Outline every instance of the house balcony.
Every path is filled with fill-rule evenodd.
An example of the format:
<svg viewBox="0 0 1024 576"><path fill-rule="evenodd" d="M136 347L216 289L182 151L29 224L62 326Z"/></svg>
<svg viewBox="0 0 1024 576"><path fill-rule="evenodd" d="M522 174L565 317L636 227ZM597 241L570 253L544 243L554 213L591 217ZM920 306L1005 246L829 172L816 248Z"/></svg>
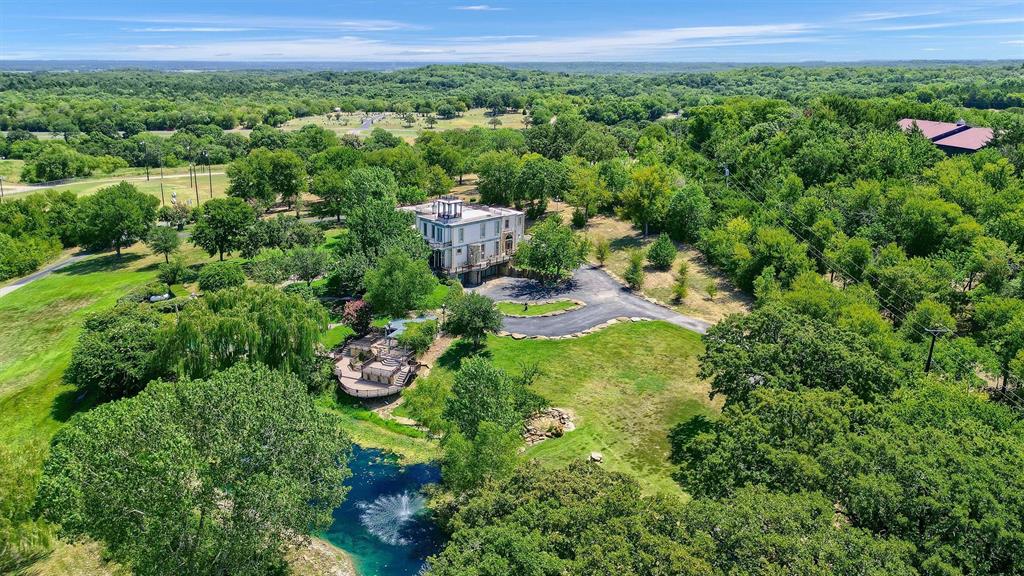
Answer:
<svg viewBox="0 0 1024 576"><path fill-rule="evenodd" d="M474 262L447 269L449 273L456 274L473 271L484 270L494 265L510 262L512 258L512 254L503 254L494 256Z"/></svg>

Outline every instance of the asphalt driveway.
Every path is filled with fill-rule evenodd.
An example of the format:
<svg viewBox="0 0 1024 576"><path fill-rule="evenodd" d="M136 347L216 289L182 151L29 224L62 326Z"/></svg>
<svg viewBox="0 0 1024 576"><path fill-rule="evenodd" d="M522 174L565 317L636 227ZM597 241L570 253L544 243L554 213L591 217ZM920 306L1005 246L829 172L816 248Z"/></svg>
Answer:
<svg viewBox="0 0 1024 576"><path fill-rule="evenodd" d="M711 326L709 322L683 315L643 299L622 286L600 269L584 266L576 271L570 282L553 287L547 287L532 279L504 277L491 280L471 290L497 300L528 301L564 298L582 301L587 305L579 309L555 316L522 318L504 317L504 330L529 336L561 336L578 333L618 317L643 317L655 320L662 320L702 334Z"/></svg>

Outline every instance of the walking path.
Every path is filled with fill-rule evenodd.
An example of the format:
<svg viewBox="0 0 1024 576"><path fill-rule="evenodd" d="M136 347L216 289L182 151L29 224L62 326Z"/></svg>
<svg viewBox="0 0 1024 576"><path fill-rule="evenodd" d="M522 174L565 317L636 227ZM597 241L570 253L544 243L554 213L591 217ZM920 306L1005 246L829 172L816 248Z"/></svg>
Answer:
<svg viewBox="0 0 1024 576"><path fill-rule="evenodd" d="M488 282L471 290L487 296L497 301L531 301L563 298L580 300L587 305L582 308L555 316L517 317L504 317L504 328L507 332L533 336L565 336L579 333L620 317L639 317L668 322L699 333L703 335L712 324L706 321L680 314L670 309L648 301L625 288L600 269L584 266L576 271L570 282L552 287L545 286L532 279L503 277Z"/></svg>
<svg viewBox="0 0 1024 576"><path fill-rule="evenodd" d="M89 256L89 254L80 253L59 261L43 268L27 276L21 278L6 286L0 287L0 298L19 288L39 279L47 276L53 272L79 261Z"/></svg>

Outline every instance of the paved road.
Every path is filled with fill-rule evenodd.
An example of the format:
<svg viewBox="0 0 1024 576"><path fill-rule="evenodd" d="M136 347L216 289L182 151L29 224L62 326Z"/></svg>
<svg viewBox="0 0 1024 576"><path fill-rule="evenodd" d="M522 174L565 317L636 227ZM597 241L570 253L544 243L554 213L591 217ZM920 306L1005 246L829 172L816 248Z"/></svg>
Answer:
<svg viewBox="0 0 1024 576"><path fill-rule="evenodd" d="M34 281L47 276L53 272L79 261L89 256L88 254L80 253L57 262L39 270L34 273L19 279L9 285L0 288L0 298L11 292Z"/></svg>
<svg viewBox="0 0 1024 576"><path fill-rule="evenodd" d="M576 271L571 281L565 285L550 288L530 279L505 277L492 280L472 290L497 300L510 300L519 301L570 298L582 301L587 305L580 309L551 317L519 318L505 317L504 322L504 331L528 335L559 336L580 332L621 316L642 317L669 322L693 331L704 334L712 324L706 321L686 316L647 301L624 288L600 269L585 266Z"/></svg>
<svg viewBox="0 0 1024 576"><path fill-rule="evenodd" d="M364 117L364 118L359 128L350 130L348 133L358 135L372 128L373 124L382 120L386 117L383 113Z"/></svg>

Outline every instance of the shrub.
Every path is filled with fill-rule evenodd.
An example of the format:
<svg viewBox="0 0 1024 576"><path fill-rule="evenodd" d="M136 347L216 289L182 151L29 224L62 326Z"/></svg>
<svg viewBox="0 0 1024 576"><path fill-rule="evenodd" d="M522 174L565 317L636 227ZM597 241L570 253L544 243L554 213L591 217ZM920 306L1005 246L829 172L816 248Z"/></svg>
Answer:
<svg viewBox="0 0 1024 576"><path fill-rule="evenodd" d="M634 249L629 252L629 265L624 275L624 279L632 290L641 290L645 280L645 271L643 265L645 257L643 251Z"/></svg>
<svg viewBox="0 0 1024 576"><path fill-rule="evenodd" d="M356 335L361 336L368 333L372 319L372 311L370 306L365 300L353 300L345 304L342 316L342 322L347 325L354 331Z"/></svg>
<svg viewBox="0 0 1024 576"><path fill-rule="evenodd" d="M176 284L184 282L190 271L186 265L182 257L178 255L166 262L159 265L158 277L161 282L170 285Z"/></svg>
<svg viewBox="0 0 1024 576"><path fill-rule="evenodd" d="M654 268L664 271L670 269L676 257L677 251L670 237L663 232L650 247L647 253L647 259Z"/></svg>
<svg viewBox="0 0 1024 576"><path fill-rule="evenodd" d="M709 299L713 301L717 294L718 290L716 282L712 279L707 282L705 287L705 291Z"/></svg>
<svg viewBox="0 0 1024 576"><path fill-rule="evenodd" d="M571 221L573 228L582 228L586 225L588 220L586 210L578 208L573 211Z"/></svg>
<svg viewBox="0 0 1024 576"><path fill-rule="evenodd" d="M244 285L245 281L245 275L240 265L235 262L214 262L204 266L199 273L198 281L200 290L205 292L210 291L215 291Z"/></svg>
<svg viewBox="0 0 1024 576"><path fill-rule="evenodd" d="M604 266L607 259L610 255L611 250L609 241L605 238L599 238L594 244L594 255L600 265Z"/></svg>
<svg viewBox="0 0 1024 576"><path fill-rule="evenodd" d="M85 321L83 331L72 353L71 360L64 374L64 380L82 392L97 393L105 399L134 395L144 388L149 381L163 374L158 359L158 333L163 323L159 313L146 306L130 303L123 303L112 309L92 316Z"/></svg>
<svg viewBox="0 0 1024 576"><path fill-rule="evenodd" d="M427 320L422 322L407 323L403 332L398 336L397 340L399 345L412 351L418 357L422 355L432 344L438 333L438 322L435 320Z"/></svg>
<svg viewBox="0 0 1024 576"><path fill-rule="evenodd" d="M685 260L681 262L680 267L676 274L675 283L673 287L673 298L677 303L684 301L688 293L689 284L688 273L688 265Z"/></svg>

